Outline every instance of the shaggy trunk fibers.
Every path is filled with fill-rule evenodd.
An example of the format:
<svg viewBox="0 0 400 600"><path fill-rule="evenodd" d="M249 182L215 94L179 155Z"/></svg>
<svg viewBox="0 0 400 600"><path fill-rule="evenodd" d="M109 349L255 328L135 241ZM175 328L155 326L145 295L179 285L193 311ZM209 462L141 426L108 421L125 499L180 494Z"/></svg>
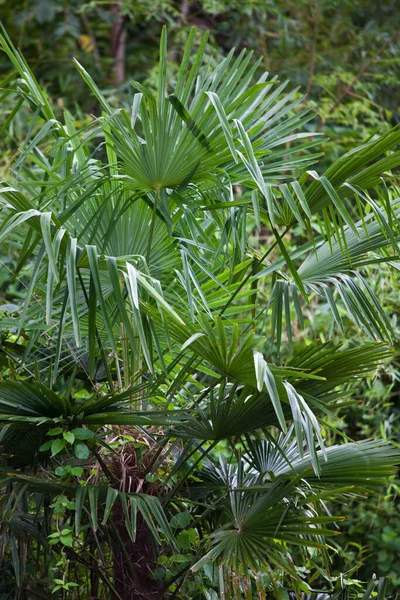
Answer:
<svg viewBox="0 0 400 600"><path fill-rule="evenodd" d="M136 538L134 543L130 538L126 528L124 511L119 501L114 504L111 514L112 518L111 533L114 568L114 587L123 600L154 600L160 597L162 582L152 578L152 571L156 568L157 548L152 535L147 525L138 510L136 528ZM134 443L124 446L122 451L111 459L109 467L113 474L118 479L120 490L127 493L143 493L151 495L159 495L161 488L158 484L146 482L146 465L151 459L151 452L147 453L145 460L140 460ZM137 433L130 430L128 434L137 437Z"/></svg>

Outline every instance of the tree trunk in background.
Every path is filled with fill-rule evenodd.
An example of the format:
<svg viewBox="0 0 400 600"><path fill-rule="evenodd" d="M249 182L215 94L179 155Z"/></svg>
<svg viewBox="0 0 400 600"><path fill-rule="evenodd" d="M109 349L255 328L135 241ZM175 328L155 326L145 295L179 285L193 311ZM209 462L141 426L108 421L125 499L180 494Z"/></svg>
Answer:
<svg viewBox="0 0 400 600"><path fill-rule="evenodd" d="M126 66L125 62L126 56L126 40L127 36L126 27L126 16L121 13L121 4L115 4L111 9L115 16L115 20L112 27L111 34L111 43L110 54L113 59L112 70L112 79L114 84L119 85L124 82L126 74Z"/></svg>

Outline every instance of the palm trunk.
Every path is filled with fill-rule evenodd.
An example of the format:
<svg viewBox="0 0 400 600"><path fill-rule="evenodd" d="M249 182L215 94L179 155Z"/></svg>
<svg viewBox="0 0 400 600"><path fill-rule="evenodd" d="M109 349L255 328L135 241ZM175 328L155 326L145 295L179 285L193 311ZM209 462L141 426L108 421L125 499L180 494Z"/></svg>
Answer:
<svg viewBox="0 0 400 600"><path fill-rule="evenodd" d="M120 502L116 501L112 509L111 518L111 532L114 578L114 588L122 600L155 600L159 598L162 588L162 581L153 579L152 573L156 567L157 549L152 535L146 523L140 513L137 513L136 532L136 540L132 541L127 530L124 511ZM129 444L124 447L123 451L109 462L109 467L115 477L119 482L121 490L128 493L142 493L156 495L160 488L157 484L146 482L146 462L138 455L134 446ZM129 428L129 434L139 437L137 433Z"/></svg>
<svg viewBox="0 0 400 600"><path fill-rule="evenodd" d="M138 516L136 541L132 542L127 532L122 508L119 504L113 511L114 528L112 533L113 537L114 581L115 590L123 600L156 600L159 596L162 588L161 581L153 579L151 574L156 567L156 554L151 533L140 515Z"/></svg>

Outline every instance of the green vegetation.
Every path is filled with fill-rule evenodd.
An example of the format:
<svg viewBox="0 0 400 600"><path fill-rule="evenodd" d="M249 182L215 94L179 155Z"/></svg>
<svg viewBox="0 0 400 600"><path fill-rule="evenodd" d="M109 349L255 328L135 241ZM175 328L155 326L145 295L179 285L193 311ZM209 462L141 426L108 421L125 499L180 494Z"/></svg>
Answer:
<svg viewBox="0 0 400 600"><path fill-rule="evenodd" d="M0 41L6 73L1 86L3 180L0 188L2 261L0 421L1 598L132 598L365 600L395 598L400 584L396 465L400 464L396 402L398 367L394 350L398 340L396 276L399 266L399 198L396 171L400 163L400 130L396 127L395 92L387 99L381 86L382 60L387 68L387 90L394 86L398 67L395 17L385 29L377 17L373 44L367 5L342 2L340 19L328 3L205 2L129 2L111 6L97 3L24 2L7 20ZM44 57L31 66L10 39L22 42L28 56ZM338 59L347 42L354 74ZM281 55L280 78L265 72ZM146 22L147 29L140 40L128 35ZM211 37L188 24L211 24ZM65 40L61 54L50 52L56 39ZM281 74L304 86L306 99ZM254 47L259 58L246 49L229 50L235 44ZM348 87L336 90L338 78ZM42 36L27 35L42 27Z"/></svg>

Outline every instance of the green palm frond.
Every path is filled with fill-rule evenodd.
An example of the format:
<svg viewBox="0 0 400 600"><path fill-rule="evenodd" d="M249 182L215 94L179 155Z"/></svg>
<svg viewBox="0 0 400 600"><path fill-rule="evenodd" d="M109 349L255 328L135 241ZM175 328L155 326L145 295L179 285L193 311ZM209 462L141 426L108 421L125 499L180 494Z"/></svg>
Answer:
<svg viewBox="0 0 400 600"><path fill-rule="evenodd" d="M284 438L280 438L275 447L269 440L249 440L249 453L246 458L259 474L260 478L267 481L285 474L296 473L316 489L342 489L348 492L357 491L357 487L362 488L375 488L381 486L384 480L393 473L393 469L398 459L399 450L387 443L376 441L362 441L357 443L333 446L326 449L326 461L320 452L320 470L317 477L312 468L312 458L308 452L301 457L298 451L296 441L289 435ZM248 491L263 488L250 487Z"/></svg>
<svg viewBox="0 0 400 600"><path fill-rule="evenodd" d="M256 571L265 560L282 566L282 558L278 552L277 540L291 545L325 547L324 538L336 534L326 526L342 518L324 514L324 501L341 494L365 493L366 488L376 488L391 474L399 459L399 451L386 443L369 441L328 448L326 452L326 460L320 459L320 472L316 476L312 469L312 455L308 451L302 457L290 431L274 443L266 440L248 440L248 452L243 456L248 468L226 466L216 467L210 463L208 467L209 485L208 494L223 494L230 508L220 513L222 519L221 526L211 536L212 549L195 565L196 570L207 560L218 560L236 570L242 569L244 565ZM203 495L207 488L200 485Z"/></svg>
<svg viewBox="0 0 400 600"><path fill-rule="evenodd" d="M58 484L37 476L24 475L17 472L0 473L1 484L13 482L17 486L13 489L19 492L17 496L20 500L22 492L31 491L42 494L51 495L62 494L69 498L74 499L76 504L75 521L76 534L79 535L81 525L86 509L90 516L91 522L95 530L106 525L107 521L112 518L112 510L116 502L121 505L127 530L132 541L136 540L137 524L137 512L141 514L155 540L161 544L160 532L167 538L169 543L174 544L174 536L160 502L158 498L142 493L126 493L102 484L95 486L82 486L68 483ZM17 505L12 506L9 498L4 515L6 522L12 536L34 535L44 547L46 542L41 535L31 516L16 512ZM15 491L10 498L14 501Z"/></svg>
<svg viewBox="0 0 400 600"><path fill-rule="evenodd" d="M121 397L112 394L101 398L92 397L84 401L77 401L73 403L65 397L56 394L50 389L41 384L31 385L26 382L8 380L0 384L0 420L5 423L15 425L19 423L26 425L30 424L31 429L45 424L48 430L57 425L65 426L68 430L82 425L99 426L108 424L129 425L173 425L187 419L187 414L180 411L156 410L145 411L141 410L132 410L131 405L144 397L138 395L136 401L130 390L128 397L125 392Z"/></svg>
<svg viewBox="0 0 400 600"><path fill-rule="evenodd" d="M259 279L275 273L282 275L285 264L288 272L284 279L280 278L275 283L270 300L272 307L272 328L279 341L282 335L282 322L286 320L286 328L288 339L292 338L292 321L288 310L276 310L278 306L286 306L290 298L295 305L299 324L303 324L302 308L298 299L297 289L301 295L315 293L325 301L337 325L343 330L343 309L358 327L364 329L372 338L391 341L393 334L392 327L374 291L363 273L370 266L389 262L398 256L398 200L392 203L393 214L389 214L384 210L371 214L354 224L355 231L348 226L344 227L338 239L316 242L313 249L307 244L297 249L290 255L284 256L273 265L261 270L254 278ZM302 261L298 268L295 264L301 257Z"/></svg>
<svg viewBox="0 0 400 600"><path fill-rule="evenodd" d="M346 600L352 597L350 586L353 586L339 580L338 581L333 591L326 593L310 592L312 593L303 592L301 596L301 600ZM377 598L377 600L385 600L388 580L384 577L377 579L375 575L373 577L365 589L356 588L354 597L362 598L362 600L372 600L372 598ZM293 592L290 592L288 597L292 600L297 600L297 599Z"/></svg>

